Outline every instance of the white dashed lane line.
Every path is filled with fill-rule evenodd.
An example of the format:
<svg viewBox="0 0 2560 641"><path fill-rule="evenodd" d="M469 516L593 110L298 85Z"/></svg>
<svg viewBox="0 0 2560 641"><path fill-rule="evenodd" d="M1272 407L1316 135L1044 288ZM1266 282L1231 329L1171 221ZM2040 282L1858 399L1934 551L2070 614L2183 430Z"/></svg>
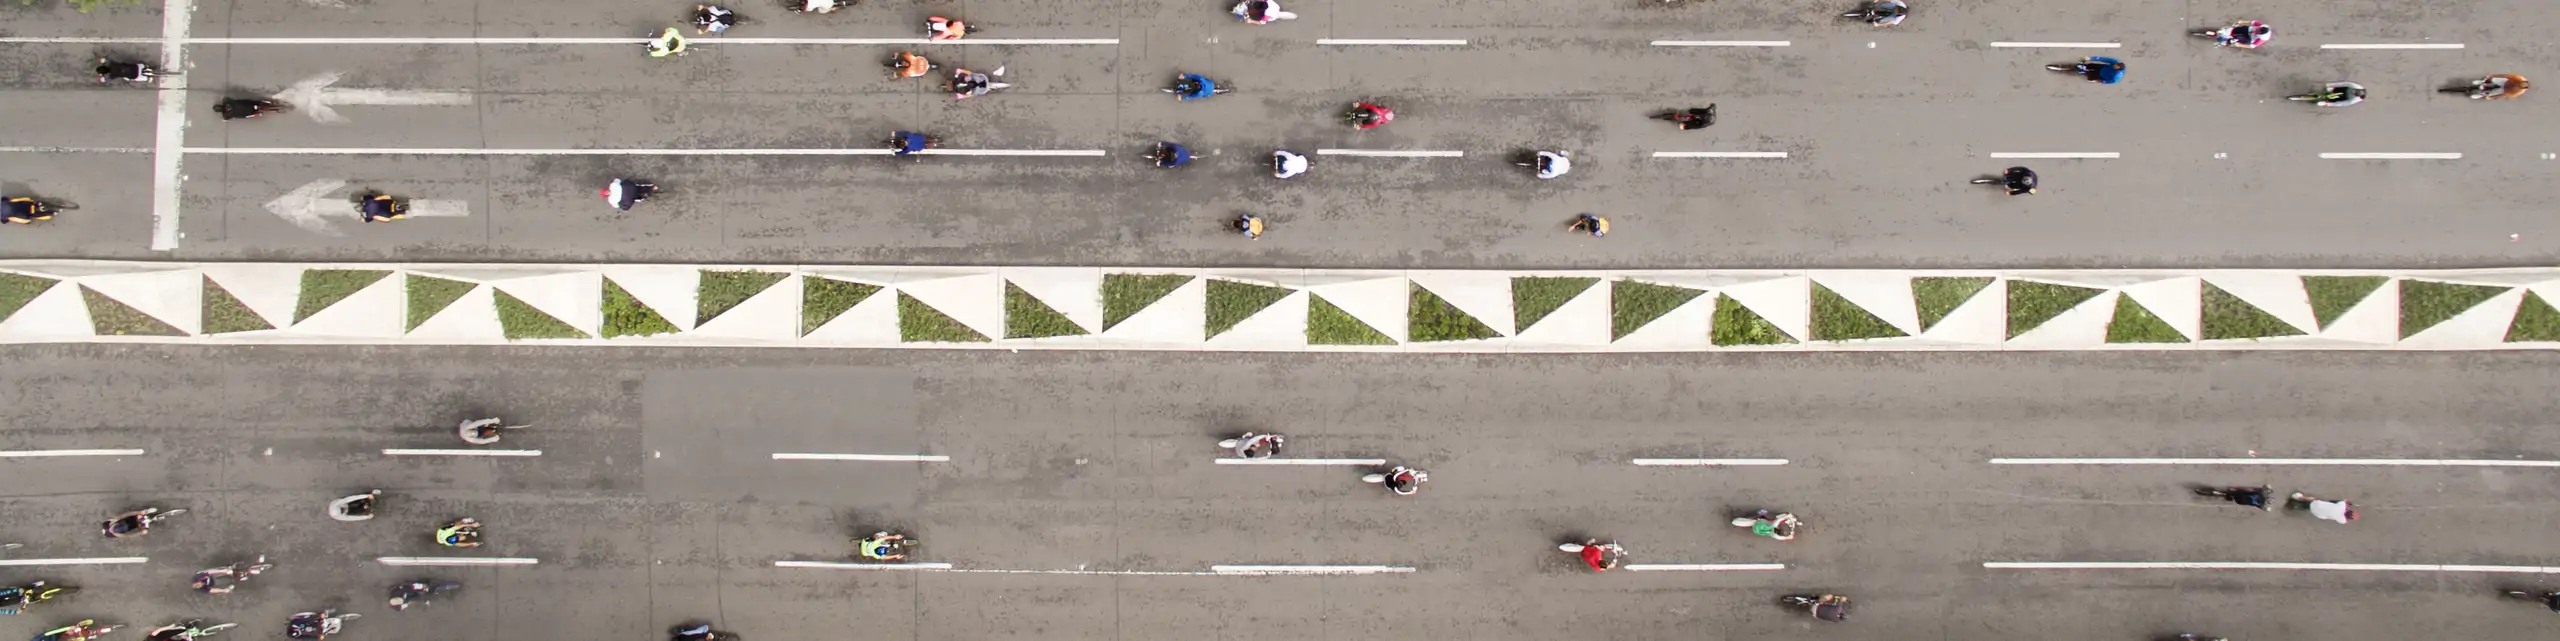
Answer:
<svg viewBox="0 0 2560 641"><path fill-rule="evenodd" d="M1995 48L2104 48L2108 49L2121 48L2121 43L2107 42L1993 42L1989 45Z"/></svg>
<svg viewBox="0 0 2560 641"><path fill-rule="evenodd" d="M387 456L472 456L495 457L537 457L542 455L542 450L484 449L385 449L381 452Z"/></svg>
<svg viewBox="0 0 2560 641"><path fill-rule="evenodd" d="M1707 459L1701 458L1685 459L1663 458L1639 458L1630 460L1632 465L1654 467L1740 467L1763 466L1783 466L1790 462L1786 459L1748 459L1744 458L1726 459Z"/></svg>
<svg viewBox="0 0 2560 641"><path fill-rule="evenodd" d="M1787 47L1792 45L1791 41L1781 40L1753 41L1740 40L1728 41L1693 40L1657 40L1649 42L1650 46L1665 47Z"/></svg>
<svg viewBox="0 0 2560 641"><path fill-rule="evenodd" d="M14 559L0 560L0 567L49 566L74 565L97 565L140 564L149 562L147 557L98 557L92 558Z"/></svg>
<svg viewBox="0 0 2560 641"><path fill-rule="evenodd" d="M777 461L790 460L838 461L903 462L949 462L951 457L936 455L809 453L773 453L770 458Z"/></svg>
<svg viewBox="0 0 2560 641"><path fill-rule="evenodd" d="M1988 157L1996 159L2118 159L2122 155L2117 152L2000 152L1988 154Z"/></svg>
<svg viewBox="0 0 2560 641"><path fill-rule="evenodd" d="M1697 571L1708 572L1731 571L1777 571L1787 569L1784 564L1769 563L1765 564L1627 564L1621 568L1630 571Z"/></svg>
<svg viewBox="0 0 2560 641"><path fill-rule="evenodd" d="M1992 458L1988 463L1996 465L2089 466L2345 466L2422 467L2503 467L2560 468L2560 460L2430 459L2343 459L2267 458Z"/></svg>
<svg viewBox="0 0 2560 641"><path fill-rule="evenodd" d="M380 557L376 560L383 565L394 566L522 566L539 564L536 558L488 557Z"/></svg>
<svg viewBox="0 0 2560 641"><path fill-rule="evenodd" d="M2318 156L2323 159L2362 160L2450 160L2463 158L2461 153L2322 153Z"/></svg>
<svg viewBox="0 0 2560 641"><path fill-rule="evenodd" d="M1469 44L1469 40L1459 39L1319 39L1316 44L1338 46L1465 46Z"/></svg>
<svg viewBox="0 0 2560 641"><path fill-rule="evenodd" d="M1746 159L1782 159L1790 157L1789 152L1652 152L1652 158L1723 158Z"/></svg>
<svg viewBox="0 0 2560 641"><path fill-rule="evenodd" d="M146 454L146 450L138 449L71 449L67 450L38 450L0 451L0 458L36 458L98 456L141 456Z"/></svg>
<svg viewBox="0 0 2560 641"><path fill-rule="evenodd" d="M1234 458L1220 458L1214 460L1217 465L1277 466L1382 466L1387 462L1383 459L1356 459L1340 458L1336 459L1314 458L1268 458L1256 459Z"/></svg>
<svg viewBox="0 0 2560 641"><path fill-rule="evenodd" d="M2560 567L2527 566L2404 564L2299 563L2273 562L1987 562L1981 565L1988 569L2047 570L2282 570L2305 571L2349 571L2546 574L2560 573Z"/></svg>
<svg viewBox="0 0 2560 641"><path fill-rule="evenodd" d="M2463 44L2455 43L2441 43L2433 44L2420 43L2416 44L2323 44L2319 48L2334 50L2457 50L2466 48Z"/></svg>
<svg viewBox="0 0 2560 641"><path fill-rule="evenodd" d="M1454 150L1373 150L1351 149L1319 149L1315 152L1319 155L1334 156L1425 158L1448 158L1463 157L1465 152Z"/></svg>

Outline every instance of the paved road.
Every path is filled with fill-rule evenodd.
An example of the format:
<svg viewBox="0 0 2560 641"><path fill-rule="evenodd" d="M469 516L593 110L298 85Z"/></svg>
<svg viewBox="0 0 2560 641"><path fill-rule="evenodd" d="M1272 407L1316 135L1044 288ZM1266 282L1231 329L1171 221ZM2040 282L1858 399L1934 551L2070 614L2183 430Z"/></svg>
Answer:
<svg viewBox="0 0 2560 641"><path fill-rule="evenodd" d="M177 250L153 253L149 153L10 153L0 189L67 196L87 207L41 230L0 235L0 255L297 259L718 261L1414 267L2215 266L2492 265L2547 263L2554 257L2547 100L2480 104L2430 91L2466 75L2545 72L2557 61L2546 36L2560 14L2528 3L2103 3L2072 7L2012 0L1924 3L1906 25L1885 32L1834 20L1839 1L1666 9L1633 0L1597 4L1524 1L1342 3L1290 2L1302 19L1258 28L1228 20L1213 2L882 4L822 17L751 6L738 38L912 38L923 15L958 12L1005 38L1117 38L1119 44L931 47L949 66L1008 67L1015 89L958 104L919 81L882 82L876 62L897 47L882 45L725 45L707 38L685 59L648 60L631 45L196 44L184 144L197 148L850 148L902 127L941 133L952 148L1107 150L1109 158L672 157L187 155ZM637 37L681 17L683 7L599 3L360 2L343 11L318 0L244 0L197 7L195 38ZM152 93L94 86L78 62L101 51L151 56L154 44L0 43L0 107L17 114L81 114L0 121L0 146L154 147ZM319 236L281 221L264 204L301 185L330 179L469 206L471 215L364 227L339 221L344 237ZM326 126L298 116L225 124L200 115L221 93L267 94L333 71L341 88L469 93L470 106L340 107L352 123ZM17 36L158 37L162 22L152 9L110 9L90 16L8 7ZM2012 200L1962 182L2013 163L1986 155L2009 152L2117 152L2120 160L2036 160L2049 189ZM1315 174L1284 183L1261 174L1272 147L1465 151L1465 158L1319 158ZM2261 51L2218 50L2182 35L2188 28L2245 16L2278 24L2278 43ZM2126 85L2092 86L2039 68L2087 54L2113 54L2135 65ZM670 193L626 214L601 206L593 189L616 174L655 178ZM2368 104L2325 112L2280 100L2318 82L2344 78L2373 88ZM1157 91L1175 71L1209 72L1242 90L1205 103L1179 104ZM1383 130L1356 134L1330 122L1340 105L1367 96L1389 102L1403 117ZM1529 148L1568 149L1580 160L1572 176L1542 183L1503 162ZM1644 114L1708 101L1721 105L1722 125L1679 135ZM1182 140L1208 157L1179 171L1152 171L1136 157L1157 139ZM1325 38L1464 38L1466 47L1320 47ZM1584 211L1611 214L1619 232L1602 242L1562 232L1563 222ZM1216 228L1239 210L1268 215L1274 233L1250 243ZM2330 152L2462 152L2462 160L2320 160ZM1784 151L1782 160L1654 159L1660 151ZM2463 50L2322 51L2332 43L2463 43ZM1788 40L1785 48L1654 47L1653 40ZM2122 42L2122 49L2003 49L1990 42Z"/></svg>
<svg viewBox="0 0 2560 641"><path fill-rule="evenodd" d="M1986 465L1994 456L2560 459L2545 441L2555 371L2547 354L1936 355L1543 358L669 350L596 352L549 349L198 349L58 346L12 349L0 382L0 450L142 448L141 458L7 459L4 538L29 542L6 559L148 555L143 566L0 569L0 580L56 579L88 591L5 624L12 635L79 615L149 624L188 615L248 621L242 632L271 636L287 613L334 603L365 614L350 639L647 638L682 618L712 618L757 638L1452 639L1758 638L1809 633L1840 639L2142 639L2183 629L2250 639L2525 638L2550 625L2547 612L2490 597L2491 588L2556 582L2476 573L1987 571L1985 561L2223 561L2555 565L2547 535L2560 491L2550 470L2407 468L2024 468ZM1242 428L1292 433L1292 457L1388 458L1432 470L1422 496L1400 500L1353 481L1354 468L1215 466L1211 438ZM2348 527L2196 501L2180 485L2262 482L2357 500L2366 517ZM771 568L775 560L845 560L849 532L893 526L928 539L920 560L1017 574ZM427 539L435 522L467 514L489 523L489 545L460 555L539 558L537 567L424 571L375 565L375 556L446 556ZM1785 571L1586 574L1548 546L1579 533L1618 538L1645 564L1785 563ZM448 447L452 422L488 413L537 424L500 445L543 450L540 458L390 458L381 448ZM1317 578L1070 574L1065 572L1200 572L1220 563L1411 566L1413 574ZM195 597L181 586L190 570L264 552L280 568L229 598ZM118 509L148 503L194 510L142 541L99 541L89 525ZM1839 590L1861 600L1857 621L1818 629L1769 601L1796 590ZM1779 545L1723 526L1728 513L1766 505L1797 511L1813 523L1803 540ZM469 583L457 601L391 614L374 601L388 583L417 575ZM338 524L320 514L328 497L375 486L390 491L383 517ZM776 452L947 454L949 463L771 461ZM1634 458L1788 458L1783 468L1636 468Z"/></svg>

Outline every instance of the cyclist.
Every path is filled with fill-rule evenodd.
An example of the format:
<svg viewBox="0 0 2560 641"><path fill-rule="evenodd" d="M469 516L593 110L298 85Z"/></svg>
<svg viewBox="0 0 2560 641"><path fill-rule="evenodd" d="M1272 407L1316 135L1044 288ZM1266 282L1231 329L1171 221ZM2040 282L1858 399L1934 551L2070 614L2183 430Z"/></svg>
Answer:
<svg viewBox="0 0 2560 641"><path fill-rule="evenodd" d="M2365 88L2353 82L2335 82L2325 84L2314 105L2327 107L2332 106L2344 107L2360 103L2366 96Z"/></svg>
<svg viewBox="0 0 2560 641"><path fill-rule="evenodd" d="M25 197L13 197L6 200L4 210L0 210L0 222L15 224L31 224L53 218L55 212L53 208L33 198Z"/></svg>
<svg viewBox="0 0 2560 641"><path fill-rule="evenodd" d="M858 542L858 552L863 558L882 561L897 561L906 559L904 554L895 552L899 542L905 538L903 535L882 531Z"/></svg>
<svg viewBox="0 0 2560 641"><path fill-rule="evenodd" d="M483 543L479 540L480 525L476 520L466 517L447 524L436 532L436 542L441 545L452 547L477 547Z"/></svg>
<svg viewBox="0 0 2560 641"><path fill-rule="evenodd" d="M668 27L659 36L648 41L647 47L650 57L659 58L685 55L686 42L678 27Z"/></svg>

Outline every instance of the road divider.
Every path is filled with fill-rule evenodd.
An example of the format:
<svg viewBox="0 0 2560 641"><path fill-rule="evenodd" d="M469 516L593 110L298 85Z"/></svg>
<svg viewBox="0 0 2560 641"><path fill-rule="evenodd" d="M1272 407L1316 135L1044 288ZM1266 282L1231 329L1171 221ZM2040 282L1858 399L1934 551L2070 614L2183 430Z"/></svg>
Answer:
<svg viewBox="0 0 2560 641"><path fill-rule="evenodd" d="M1213 565L1211 571L1220 575L1243 576L1397 574L1413 573L1417 570L1413 567L1374 565Z"/></svg>
<svg viewBox="0 0 2560 641"><path fill-rule="evenodd" d="M1989 45L1995 48L2104 48L2108 49L2121 48L2121 43L2107 42L1993 42Z"/></svg>
<svg viewBox="0 0 2560 641"><path fill-rule="evenodd" d="M1329 465L1350 466L1382 466L1386 463L1385 459L1313 458L1262 458L1258 459L1238 458L1220 458L1214 460L1217 465L1282 466L1325 466Z"/></svg>
<svg viewBox="0 0 2560 641"><path fill-rule="evenodd" d="M2326 159L2363 160L2443 160L2460 159L2463 155L2459 153L2446 153L2423 152L2419 153L2320 153L2319 158Z"/></svg>
<svg viewBox="0 0 2560 641"><path fill-rule="evenodd" d="M1992 458L1989 463L1995 465L2172 466L2376 466L2399 467L2501 467L2560 468L2560 460L2434 459L2314 459L2292 458Z"/></svg>
<svg viewBox="0 0 2560 641"><path fill-rule="evenodd" d="M515 557L380 557L376 560L383 565L396 566L525 566L538 564L538 559Z"/></svg>
<svg viewBox="0 0 2560 641"><path fill-rule="evenodd" d="M1995 152L1987 156L1996 159L2118 159L2122 155L2117 152Z"/></svg>
<svg viewBox="0 0 2560 641"><path fill-rule="evenodd" d="M1768 159L1783 159L1789 157L1789 152L1654 152L1651 157L1658 158L1745 158Z"/></svg>
<svg viewBox="0 0 2560 641"><path fill-rule="evenodd" d="M2274 562L1987 562L1982 565L1988 569L2049 570L2264 570L2414 572L2560 574L2560 567L2527 566L2405 564L2299 563Z"/></svg>
<svg viewBox="0 0 2560 641"><path fill-rule="evenodd" d="M2455 43L2437 43L2393 44L2377 43L2375 44L2326 44L2320 45L2320 49L2341 50L2457 50L2465 48L2463 44Z"/></svg>
<svg viewBox="0 0 2560 641"><path fill-rule="evenodd" d="M0 458L38 458L61 457L107 456L141 456L146 454L146 450L138 449L69 449L67 450L40 450L0 451Z"/></svg>
<svg viewBox="0 0 2560 641"><path fill-rule="evenodd" d="M15 559L0 559L0 567L54 566L71 565L101 565L140 564L149 562L147 557L95 557L91 558Z"/></svg>
<svg viewBox="0 0 2560 641"><path fill-rule="evenodd" d="M1736 467L1759 466L1782 466L1790 463L1787 459L1753 458L1714 459L1698 458L1637 458L1630 461L1632 465L1652 467Z"/></svg>
<svg viewBox="0 0 2560 641"><path fill-rule="evenodd" d="M1466 46L1470 41L1462 39L1319 39L1316 44L1323 45L1348 46Z"/></svg>
<svg viewBox="0 0 2560 641"><path fill-rule="evenodd" d="M382 454L389 456L473 456L496 457L537 457L542 455L542 450L484 449L383 449Z"/></svg>
<svg viewBox="0 0 2560 641"><path fill-rule="evenodd" d="M1382 157L1409 157L1416 158L1463 157L1464 152L1451 150L1372 150L1350 149L1319 149L1315 152L1319 155L1336 156Z"/></svg>
<svg viewBox="0 0 2560 641"><path fill-rule="evenodd" d="M1764 564L1626 564L1620 568L1629 571L1692 571L1709 572L1732 571L1775 571L1787 569L1785 564L1768 563Z"/></svg>
<svg viewBox="0 0 2560 641"><path fill-rule="evenodd" d="M1691 40L1658 40L1649 42L1650 46L1665 47L1784 47L1791 46L1791 41L1780 40L1768 41L1746 41L1742 40L1726 41Z"/></svg>
<svg viewBox="0 0 2560 641"><path fill-rule="evenodd" d="M807 453L775 453L770 456L774 460L863 461L888 462L949 462L949 456L930 455Z"/></svg>

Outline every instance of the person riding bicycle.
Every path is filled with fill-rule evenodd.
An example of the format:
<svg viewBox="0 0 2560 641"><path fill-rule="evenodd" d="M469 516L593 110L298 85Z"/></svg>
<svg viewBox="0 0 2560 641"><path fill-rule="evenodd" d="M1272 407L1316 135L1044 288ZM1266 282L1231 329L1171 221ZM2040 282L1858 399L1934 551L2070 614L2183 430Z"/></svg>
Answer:
<svg viewBox="0 0 2560 641"><path fill-rule="evenodd" d="M954 94L956 99L966 99L970 97L987 93L991 90L992 80L988 74L975 72L962 68L956 68L952 76L949 85L949 91Z"/></svg>
<svg viewBox="0 0 2560 641"><path fill-rule="evenodd" d="M2073 66L2089 81L2104 84L2116 84L2121 80L2127 69L2126 63L2115 59L2104 57L2091 57Z"/></svg>
<svg viewBox="0 0 2560 641"><path fill-rule="evenodd" d="M201 633L201 619L191 619L184 622L161 626L148 632L145 641L190 641L209 636Z"/></svg>
<svg viewBox="0 0 2560 641"><path fill-rule="evenodd" d="M1242 214L1231 224L1234 229L1249 239L1258 239L1263 233L1265 229L1265 222L1260 216L1251 214ZM1258 456L1244 454L1246 458L1258 458L1269 457L1268 453ZM1268 450L1259 450L1265 452L1276 452L1276 446Z"/></svg>
<svg viewBox="0 0 2560 641"><path fill-rule="evenodd" d="M1275 178L1286 179L1306 173L1310 168L1310 161L1306 156L1286 150L1274 150L1272 163Z"/></svg>
<svg viewBox="0 0 2560 641"><path fill-rule="evenodd" d="M342 619L336 618L334 610L326 610L319 612L302 612L289 616L286 634L289 638L318 640L339 632L343 629Z"/></svg>
<svg viewBox="0 0 2560 641"><path fill-rule="evenodd" d="M370 192L362 197L359 207L361 216L364 222L371 223L396 221L405 217L405 212L394 197L377 192Z"/></svg>
<svg viewBox="0 0 2560 641"><path fill-rule="evenodd" d="M124 514L103 523L101 533L110 538L121 538L131 536L142 536L148 533L149 521L148 517L158 511L155 509L145 509Z"/></svg>
<svg viewBox="0 0 2560 641"><path fill-rule="evenodd" d="M2032 194L2037 193L2038 175L2032 170L2022 166L2008 168L2001 176L2002 183L2009 196Z"/></svg>
<svg viewBox="0 0 2560 641"><path fill-rule="evenodd" d="M1593 214L1585 213L1579 215L1568 230L1584 232L1596 238L1605 236L1609 230L1609 221L1605 218Z"/></svg>
<svg viewBox="0 0 2560 641"><path fill-rule="evenodd" d="M1201 100L1211 98L1219 92L1215 81L1202 75L1185 73L1178 76L1176 86L1178 99L1182 101Z"/></svg>
<svg viewBox="0 0 2560 641"><path fill-rule="evenodd" d="M480 536L480 525L476 520L466 517L444 525L436 533L436 542L440 545L451 547L476 547L481 545Z"/></svg>
<svg viewBox="0 0 2560 641"><path fill-rule="evenodd" d="M2221 46L2235 46L2254 49L2267 44L2272 38L2272 28L2261 21L2247 20L2238 22L2215 33L2216 45Z"/></svg>
<svg viewBox="0 0 2560 641"><path fill-rule="evenodd" d="M647 46L649 56L655 58L685 55L687 42L677 27L668 27L658 36L648 41Z"/></svg>
<svg viewBox="0 0 2560 641"><path fill-rule="evenodd" d="M923 77L936 67L927 57L911 52L899 51L885 64L890 71L890 79Z"/></svg>
<svg viewBox="0 0 2560 641"><path fill-rule="evenodd" d="M109 58L98 58L95 70L99 82L106 82L111 80L137 82L151 79L156 73L147 63L119 61Z"/></svg>
<svg viewBox="0 0 2560 641"><path fill-rule="evenodd" d="M85 619L71 625L47 631L35 637L33 641L88 641L94 638L93 630L96 625L96 621L92 619Z"/></svg>
<svg viewBox="0 0 2560 641"><path fill-rule="evenodd" d="M2360 85L2350 82L2335 82L2325 84L2314 105L2326 107L2331 106L2343 107L2360 103L2366 96L2366 89Z"/></svg>
<svg viewBox="0 0 2560 641"><path fill-rule="evenodd" d="M1363 102L1357 102L1352 105L1349 118L1356 128L1364 130L1373 129L1392 122L1395 116L1393 111L1384 106Z"/></svg>
<svg viewBox="0 0 2560 641"><path fill-rule="evenodd" d="M477 445L487 445L499 442L503 428L502 421L495 417L468 420L458 425L458 434L466 443Z"/></svg>
<svg viewBox="0 0 2560 641"><path fill-rule="evenodd" d="M863 558L884 561L898 561L906 558L904 554L894 553L899 546L898 542L906 539L903 535L882 531L858 542L857 551Z"/></svg>
<svg viewBox="0 0 2560 641"><path fill-rule="evenodd" d="M1908 5L1902 0L1878 0L1869 6L1868 23L1874 26L1885 27L1897 25L1903 21L1908 15Z"/></svg>
<svg viewBox="0 0 2560 641"><path fill-rule="evenodd" d="M913 155L926 149L932 142L929 137L921 133L901 130L893 132L890 138L892 155L901 156Z"/></svg>
<svg viewBox="0 0 2560 641"><path fill-rule="evenodd" d="M1152 156L1158 168L1169 168L1176 167L1186 164L1192 160L1192 152L1182 145L1167 141L1160 141L1155 152Z"/></svg>
<svg viewBox="0 0 2560 641"><path fill-rule="evenodd" d="M222 120L231 120L251 118L277 109L278 104L271 100L236 98L225 98L212 107Z"/></svg>
<svg viewBox="0 0 2560 641"><path fill-rule="evenodd" d="M1705 128L1715 124L1716 116L1716 104L1711 104L1702 108L1690 108L1673 113L1671 119L1679 129L1685 131Z"/></svg>
<svg viewBox="0 0 2560 641"><path fill-rule="evenodd" d="M1571 169L1570 157L1562 153L1547 151L1537 151L1531 164L1536 170L1536 176L1540 179L1553 179L1567 174Z"/></svg>
<svg viewBox="0 0 2560 641"><path fill-rule="evenodd" d="M936 41L947 41L961 39L968 34L978 30L962 21L938 16L931 16L926 24L929 40Z"/></svg>
<svg viewBox="0 0 2560 641"><path fill-rule="evenodd" d="M717 5L697 4L694 21L697 27L697 34L708 33L721 34L737 24L738 16L734 11Z"/></svg>
<svg viewBox="0 0 2560 641"><path fill-rule="evenodd" d="M1848 597L1830 594L1825 594L1819 596L1809 607L1810 611L1817 619L1836 622L1843 621L1847 618L1850 608L1850 601Z"/></svg>
<svg viewBox="0 0 2560 641"><path fill-rule="evenodd" d="M327 513L333 520L350 522L368 520L374 517L374 504L382 492L377 489L363 493L340 498L332 501L328 506Z"/></svg>
<svg viewBox="0 0 2560 641"><path fill-rule="evenodd" d="M40 201L29 197L13 197L7 199L4 206L0 206L0 222L16 224L27 224L52 219L54 210Z"/></svg>
<svg viewBox="0 0 2560 641"><path fill-rule="evenodd" d="M2529 82L2521 76L2512 74L2501 74L2489 76L2473 83L2474 89L2468 94L2471 99L2510 99L2521 96L2529 89Z"/></svg>

